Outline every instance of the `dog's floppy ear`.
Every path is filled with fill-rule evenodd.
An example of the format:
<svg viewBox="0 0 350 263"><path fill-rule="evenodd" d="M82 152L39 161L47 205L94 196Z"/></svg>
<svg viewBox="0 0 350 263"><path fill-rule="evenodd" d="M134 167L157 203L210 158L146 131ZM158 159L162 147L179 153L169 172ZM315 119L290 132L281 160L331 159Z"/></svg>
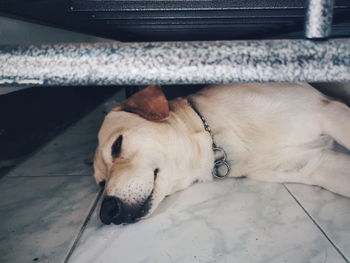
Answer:
<svg viewBox="0 0 350 263"><path fill-rule="evenodd" d="M169 105L167 100L164 94L161 89L160 85L151 85L146 88L133 95L122 104L112 108L112 111L117 111L124 110L130 112L135 113L144 118L151 121L162 121L168 118L170 113L169 112Z"/></svg>

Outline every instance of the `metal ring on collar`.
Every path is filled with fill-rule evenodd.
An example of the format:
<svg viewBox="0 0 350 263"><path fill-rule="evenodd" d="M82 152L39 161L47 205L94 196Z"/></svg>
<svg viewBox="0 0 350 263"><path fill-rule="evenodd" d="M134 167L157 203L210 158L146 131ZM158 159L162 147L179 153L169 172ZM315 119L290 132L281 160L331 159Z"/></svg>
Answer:
<svg viewBox="0 0 350 263"><path fill-rule="evenodd" d="M219 179L223 179L227 177L230 172L230 165L224 160L217 160L219 161L215 161L213 170L212 172L213 176ZM226 166L227 170L227 172L223 175L219 175L218 170L219 167L223 165Z"/></svg>
<svg viewBox="0 0 350 263"><path fill-rule="evenodd" d="M214 161L216 162L220 160L225 161L226 161L227 157L226 153L223 149L223 148L216 146L215 145L212 149L214 153L214 158L217 152L221 153L223 157L217 160Z"/></svg>

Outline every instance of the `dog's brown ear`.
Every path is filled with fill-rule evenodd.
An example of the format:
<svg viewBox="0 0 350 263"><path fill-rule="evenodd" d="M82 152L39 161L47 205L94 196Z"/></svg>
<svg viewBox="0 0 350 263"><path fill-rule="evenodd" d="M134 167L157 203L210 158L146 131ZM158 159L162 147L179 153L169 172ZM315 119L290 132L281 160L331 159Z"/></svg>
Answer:
<svg viewBox="0 0 350 263"><path fill-rule="evenodd" d="M169 105L167 100L164 94L161 89L160 85L151 85L146 88L133 95L127 100L122 104L112 108L112 111L117 111L124 110L130 112L135 113L144 118L151 121L162 121L168 118L170 113L169 112Z"/></svg>

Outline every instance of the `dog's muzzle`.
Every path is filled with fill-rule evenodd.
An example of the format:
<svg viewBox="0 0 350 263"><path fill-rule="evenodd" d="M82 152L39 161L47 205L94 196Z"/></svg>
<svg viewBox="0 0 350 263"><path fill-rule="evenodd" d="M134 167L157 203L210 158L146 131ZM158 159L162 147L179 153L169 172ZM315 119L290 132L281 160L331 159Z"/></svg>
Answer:
<svg viewBox="0 0 350 263"><path fill-rule="evenodd" d="M140 204L132 206L124 203L122 200L114 196L105 196L102 202L100 212L100 218L103 224L108 225L112 223L118 225L124 223L133 223L147 214L151 208L152 196L153 191L146 200Z"/></svg>

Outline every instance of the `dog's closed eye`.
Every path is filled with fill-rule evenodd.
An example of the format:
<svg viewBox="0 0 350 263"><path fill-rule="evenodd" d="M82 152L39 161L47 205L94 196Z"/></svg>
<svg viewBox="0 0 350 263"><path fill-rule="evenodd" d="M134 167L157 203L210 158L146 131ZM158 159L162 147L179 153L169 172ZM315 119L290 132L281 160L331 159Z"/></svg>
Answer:
<svg viewBox="0 0 350 263"><path fill-rule="evenodd" d="M113 158L117 158L119 157L121 152L121 148L123 137L124 136L120 135L117 140L113 143L112 147L111 152Z"/></svg>

